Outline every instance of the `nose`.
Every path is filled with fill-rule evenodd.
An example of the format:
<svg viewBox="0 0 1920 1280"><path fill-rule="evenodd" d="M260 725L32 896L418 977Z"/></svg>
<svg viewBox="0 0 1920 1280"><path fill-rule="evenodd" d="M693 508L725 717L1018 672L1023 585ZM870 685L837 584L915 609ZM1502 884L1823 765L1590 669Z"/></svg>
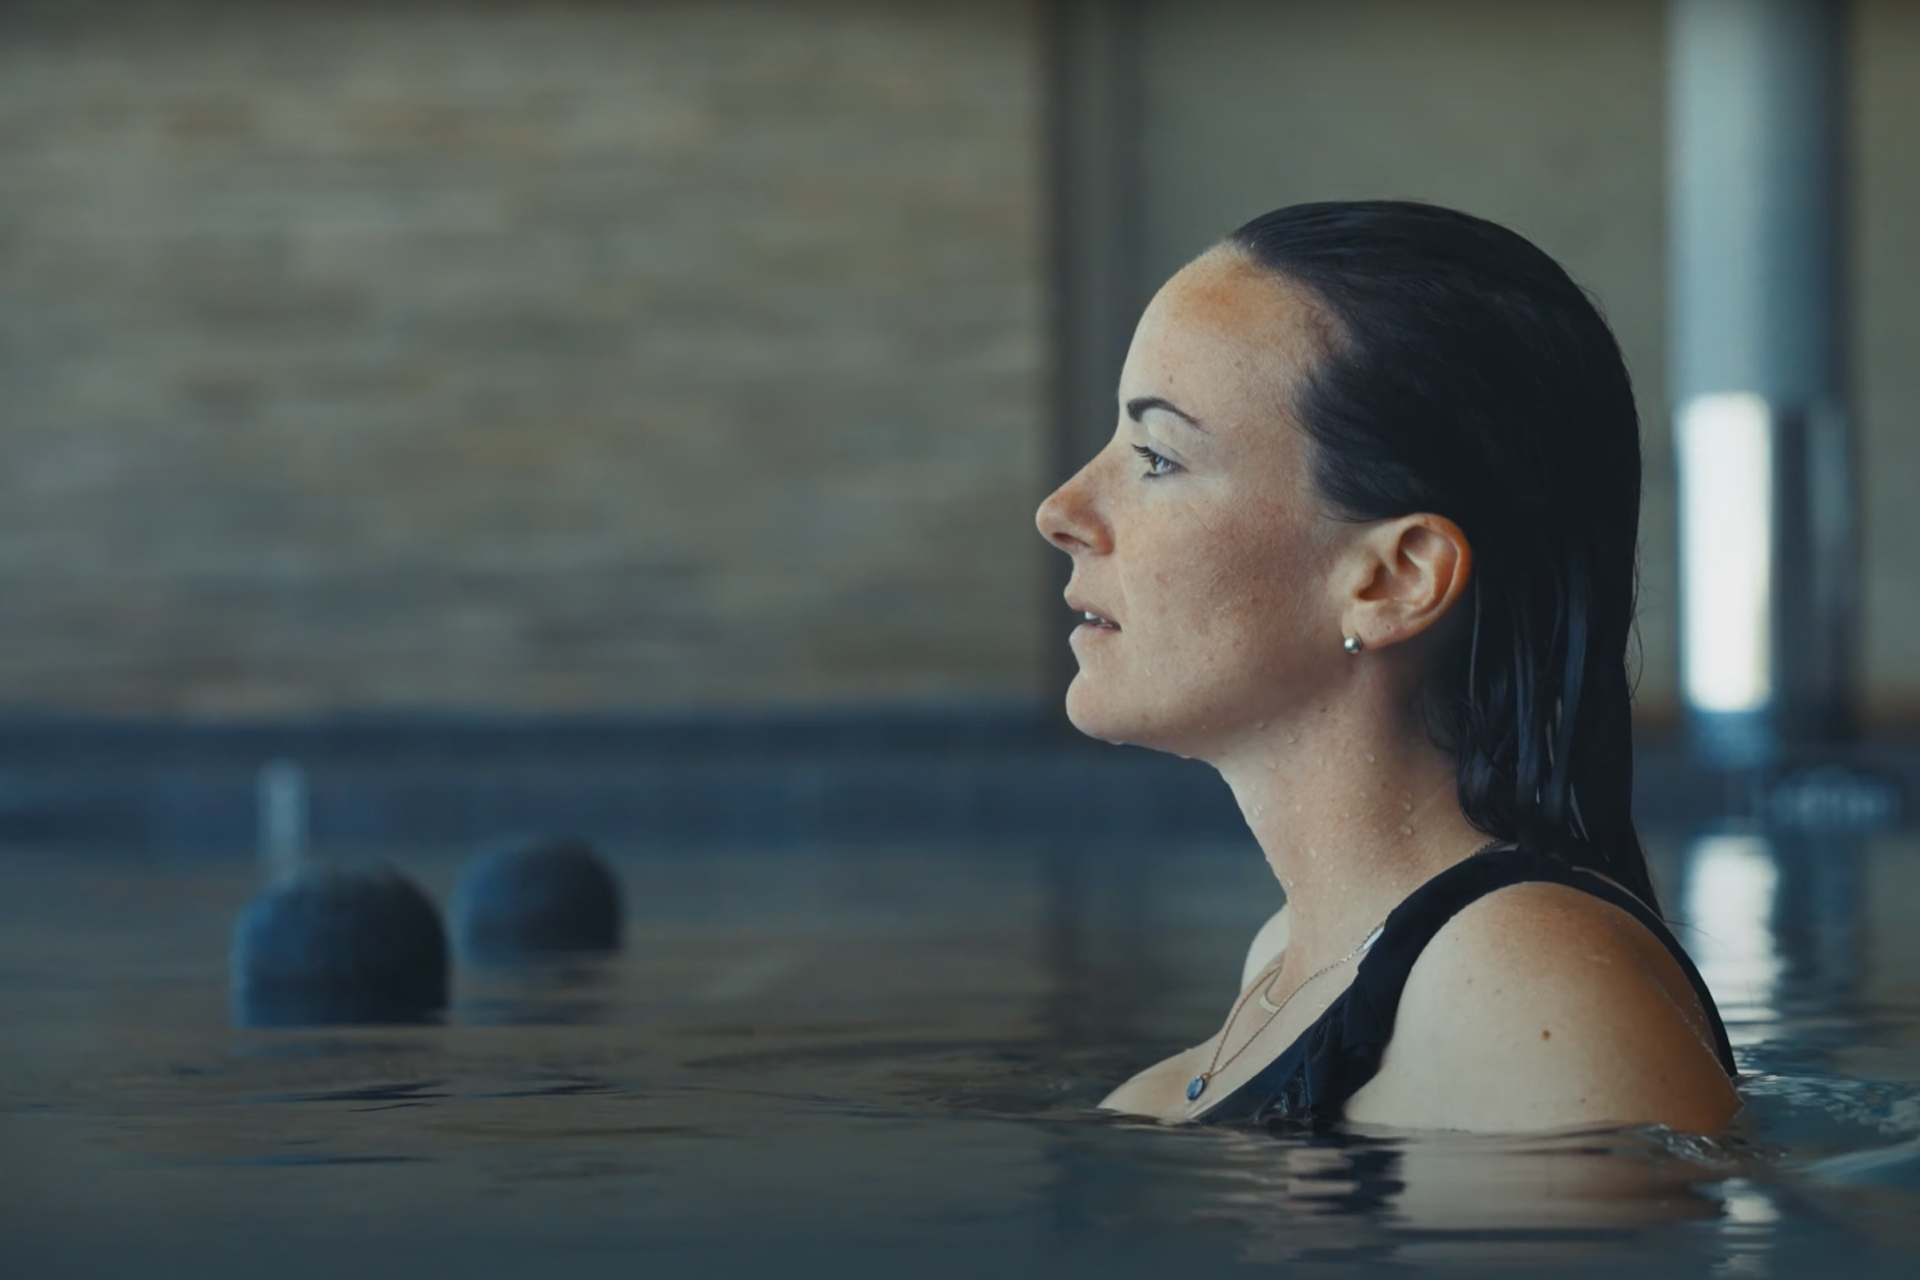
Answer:
<svg viewBox="0 0 1920 1280"><path fill-rule="evenodd" d="M1036 526L1043 537L1069 555L1077 555L1083 551L1104 552L1111 548L1110 532L1096 509L1092 479L1093 464L1089 463L1042 502L1036 513Z"/></svg>

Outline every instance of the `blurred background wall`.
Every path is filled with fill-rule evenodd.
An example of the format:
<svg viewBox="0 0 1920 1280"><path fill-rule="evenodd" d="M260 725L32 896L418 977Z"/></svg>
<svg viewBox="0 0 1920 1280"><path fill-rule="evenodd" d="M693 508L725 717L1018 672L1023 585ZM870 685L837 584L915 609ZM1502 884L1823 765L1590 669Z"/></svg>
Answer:
<svg viewBox="0 0 1920 1280"><path fill-rule="evenodd" d="M1675 713L1674 540L1665 379L1664 5L1657 0L680 0L392 0L388 3L78 0L0 8L0 708L129 716L295 717L330 712L642 713L706 708L1031 705L1049 700L1062 670L1066 617L1029 514L1046 489L1111 430L1111 384L1131 317L1165 274L1249 216L1296 200L1405 195L1450 203L1513 225L1564 261L1606 306L1639 381L1648 445L1642 716L1656 728ZM1881 730L1920 727L1920 570L1903 520L1920 466L1920 162L1920 5L1859 0L1852 8L1852 374L1863 461L1866 721Z"/></svg>
<svg viewBox="0 0 1920 1280"><path fill-rule="evenodd" d="M925 699L1033 699L1039 692L1042 562L1030 515L1041 484L1042 268L1037 56L1029 7L1016 3L757 0L545 3L493 0L61 2L0 8L0 703L17 708L137 715L287 716L334 710L616 711Z"/></svg>

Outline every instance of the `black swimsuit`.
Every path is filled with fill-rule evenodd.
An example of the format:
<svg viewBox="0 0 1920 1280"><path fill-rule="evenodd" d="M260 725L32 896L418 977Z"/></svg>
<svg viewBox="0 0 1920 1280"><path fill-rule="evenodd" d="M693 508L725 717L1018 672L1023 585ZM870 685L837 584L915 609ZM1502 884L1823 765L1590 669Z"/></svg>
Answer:
<svg viewBox="0 0 1920 1280"><path fill-rule="evenodd" d="M1339 1119L1348 1100L1375 1075L1392 1032L1404 985L1418 957L1441 928L1461 910L1488 894L1518 883L1541 882L1567 885L1625 910L1662 942L1684 971L1711 1023L1719 1062L1731 1077L1738 1075L1727 1036L1713 1000L1699 973L1666 926L1643 903L1608 880L1553 857L1510 847L1481 853L1456 864L1417 889L1389 915L1349 986L1293 1043L1260 1072L1195 1118L1202 1124L1325 1123Z"/></svg>

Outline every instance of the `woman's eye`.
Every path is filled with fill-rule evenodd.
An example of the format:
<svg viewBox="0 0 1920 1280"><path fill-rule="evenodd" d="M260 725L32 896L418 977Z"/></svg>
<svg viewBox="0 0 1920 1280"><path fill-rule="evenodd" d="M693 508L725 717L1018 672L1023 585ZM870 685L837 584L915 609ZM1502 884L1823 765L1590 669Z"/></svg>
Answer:
<svg viewBox="0 0 1920 1280"><path fill-rule="evenodd" d="M1179 469L1172 461L1149 447L1136 444L1132 449L1147 465L1146 476L1150 478L1168 475Z"/></svg>

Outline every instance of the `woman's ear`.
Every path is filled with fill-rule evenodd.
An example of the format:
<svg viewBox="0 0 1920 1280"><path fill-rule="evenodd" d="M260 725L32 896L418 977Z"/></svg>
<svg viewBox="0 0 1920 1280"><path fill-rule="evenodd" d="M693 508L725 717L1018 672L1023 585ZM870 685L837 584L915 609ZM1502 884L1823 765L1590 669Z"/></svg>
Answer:
<svg viewBox="0 0 1920 1280"><path fill-rule="evenodd" d="M1471 549L1462 531L1453 521L1427 512L1375 523L1365 531L1352 548L1353 572L1348 579L1353 585L1343 604L1344 635L1359 639L1363 648L1376 648L1405 641L1426 631L1446 615L1469 583L1472 565Z"/></svg>

